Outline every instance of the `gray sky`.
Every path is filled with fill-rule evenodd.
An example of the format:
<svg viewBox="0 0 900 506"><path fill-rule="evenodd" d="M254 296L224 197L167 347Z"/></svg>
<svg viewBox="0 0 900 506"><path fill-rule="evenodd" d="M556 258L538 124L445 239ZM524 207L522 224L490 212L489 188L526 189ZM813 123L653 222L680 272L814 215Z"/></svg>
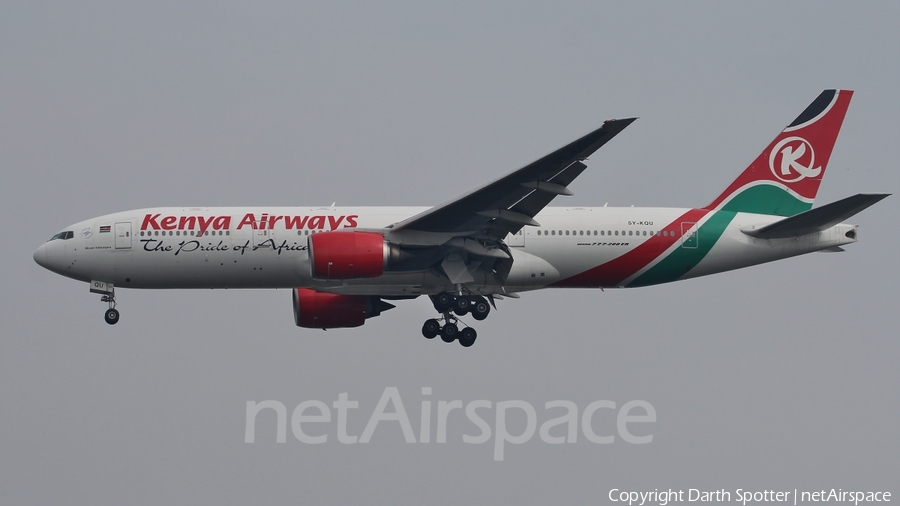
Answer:
<svg viewBox="0 0 900 506"><path fill-rule="evenodd" d="M171 503L352 502L485 503L605 502L609 489L886 490L896 493L900 461L896 268L898 197L892 197L857 216L861 240L841 254L815 254L706 278L628 291L542 291L505 302L478 327L479 341L470 349L423 339L418 330L433 311L426 300L410 301L357 329L322 332L294 327L288 291L119 291L122 322L113 328L102 322L103 305L83 284L51 274L31 261L34 248L74 221L126 209L172 205L434 205L517 168L616 117L642 118L594 156L563 205L703 206L709 202L824 88L857 90L816 202L821 204L860 192L895 192L898 186L896 122L900 116L897 3L645 3L524 6L520 3L307 5L156 2L146 4L5 2L0 7L0 204L7 231L2 276L8 292L0 309L0 500L4 503ZM493 461L493 444L463 444L462 436L479 432L458 410L451 415L447 444L406 444L397 423L382 422L369 444L341 445L333 422L309 430L330 436L322 445L276 441L273 414L259 415L255 444L244 443L246 401L277 400L292 409L305 400L335 401L343 391L359 403L347 430L359 436L386 387L397 387L418 436L421 388L432 387L431 401L524 400L536 407L538 424L561 413L544 411L544 402L648 401L658 420L634 431L655 436L651 444L612 443L546 444L539 439L506 447L504 461ZM600 410L594 430L615 434L615 418ZM524 429L524 414L510 411L510 432Z"/></svg>

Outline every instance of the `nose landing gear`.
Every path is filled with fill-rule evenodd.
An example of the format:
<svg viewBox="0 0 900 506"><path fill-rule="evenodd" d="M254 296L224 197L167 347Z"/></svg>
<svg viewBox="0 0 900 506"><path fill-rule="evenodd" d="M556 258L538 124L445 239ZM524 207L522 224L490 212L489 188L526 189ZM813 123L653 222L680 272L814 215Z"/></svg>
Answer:
<svg viewBox="0 0 900 506"><path fill-rule="evenodd" d="M90 292L101 294L101 302L108 303L108 309L105 311L104 318L107 324L114 325L119 321L119 312L116 308L116 302L114 288L113 284L99 281L91 281L90 288Z"/></svg>
<svg viewBox="0 0 900 506"><path fill-rule="evenodd" d="M456 340L464 347L471 347L477 338L477 333L474 328L467 326L460 331L458 324L460 316L471 313L474 319L480 321L485 319L490 312L491 306L483 296L455 296L446 292L431 296L435 309L443 315L438 319L429 319L423 325L421 334L428 339L432 339L440 335L442 340L448 344Z"/></svg>

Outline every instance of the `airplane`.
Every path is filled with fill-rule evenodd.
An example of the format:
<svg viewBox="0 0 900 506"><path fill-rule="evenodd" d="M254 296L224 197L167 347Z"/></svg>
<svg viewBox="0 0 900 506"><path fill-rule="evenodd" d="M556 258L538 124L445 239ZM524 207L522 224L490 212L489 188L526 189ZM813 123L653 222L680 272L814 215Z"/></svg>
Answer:
<svg viewBox="0 0 900 506"><path fill-rule="evenodd" d="M698 208L546 207L555 197L573 195L569 187L586 168L585 160L637 118L610 120L588 134L522 168L435 207L171 207L131 210L88 219L64 228L36 250L33 260L52 272L84 282L109 305L104 318L109 325L119 322L115 289L260 288L291 289L295 325L306 328L356 327L394 306L391 302L428 296L439 315L423 323L422 335L472 347L478 332L460 319L466 314L483 321L499 300L542 288L627 288L654 285L727 271L817 251L842 251L843 246L857 241L857 226L841 223L890 194L859 194L816 208L812 206L853 93L849 90L824 90L711 204Z"/></svg>

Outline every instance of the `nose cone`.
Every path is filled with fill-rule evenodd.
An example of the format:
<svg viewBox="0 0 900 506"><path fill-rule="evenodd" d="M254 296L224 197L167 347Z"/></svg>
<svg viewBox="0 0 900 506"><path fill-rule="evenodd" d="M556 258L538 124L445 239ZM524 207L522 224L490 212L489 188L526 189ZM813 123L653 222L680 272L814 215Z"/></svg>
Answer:
<svg viewBox="0 0 900 506"><path fill-rule="evenodd" d="M50 269L48 262L47 243L44 243L34 252L33 257L35 262L39 265L45 268Z"/></svg>
<svg viewBox="0 0 900 506"><path fill-rule="evenodd" d="M53 272L71 277L71 270L72 264L67 258L65 240L51 240L40 246L35 252L33 256L36 263Z"/></svg>

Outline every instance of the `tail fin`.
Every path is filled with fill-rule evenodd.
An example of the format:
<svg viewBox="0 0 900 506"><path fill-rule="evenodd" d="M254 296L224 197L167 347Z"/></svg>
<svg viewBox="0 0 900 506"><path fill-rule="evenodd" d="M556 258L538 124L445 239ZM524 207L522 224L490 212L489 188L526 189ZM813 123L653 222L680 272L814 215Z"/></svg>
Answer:
<svg viewBox="0 0 900 506"><path fill-rule="evenodd" d="M819 187L853 92L849 90L825 90L762 152L726 190L704 209L747 212L783 216L792 216L811 208Z"/></svg>

